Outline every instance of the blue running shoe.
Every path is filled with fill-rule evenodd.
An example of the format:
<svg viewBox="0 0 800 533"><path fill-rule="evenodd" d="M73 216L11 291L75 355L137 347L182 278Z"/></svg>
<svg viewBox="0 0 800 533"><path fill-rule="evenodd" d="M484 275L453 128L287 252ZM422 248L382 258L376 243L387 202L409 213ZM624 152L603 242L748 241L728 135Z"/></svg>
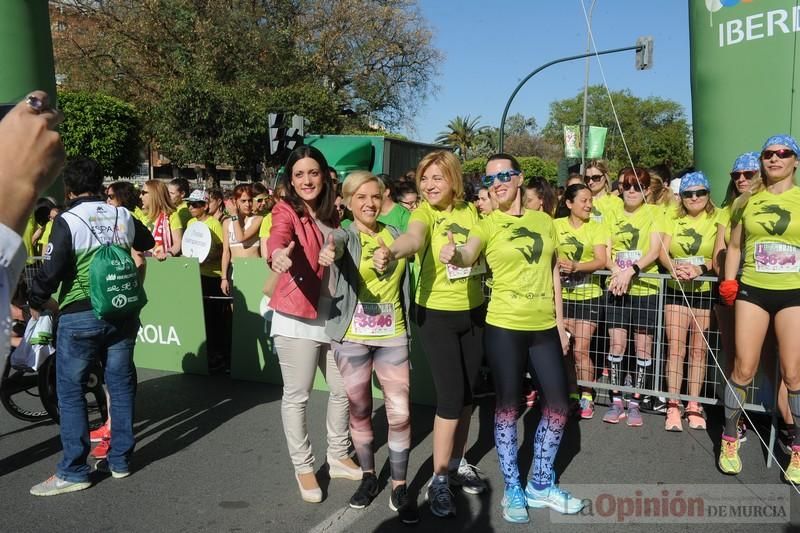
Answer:
<svg viewBox="0 0 800 533"><path fill-rule="evenodd" d="M526 497L520 485L513 485L505 488L504 496L501 503L502 507L502 515L505 520L512 523L529 523L529 517L526 505Z"/></svg>
<svg viewBox="0 0 800 533"><path fill-rule="evenodd" d="M584 503L579 499L574 497L567 491L559 488L555 482L555 472L553 472L550 486L544 489L540 490L535 489L531 482L528 483L525 492L528 506L532 508L541 508L548 507L563 514L574 514L579 512L584 507Z"/></svg>

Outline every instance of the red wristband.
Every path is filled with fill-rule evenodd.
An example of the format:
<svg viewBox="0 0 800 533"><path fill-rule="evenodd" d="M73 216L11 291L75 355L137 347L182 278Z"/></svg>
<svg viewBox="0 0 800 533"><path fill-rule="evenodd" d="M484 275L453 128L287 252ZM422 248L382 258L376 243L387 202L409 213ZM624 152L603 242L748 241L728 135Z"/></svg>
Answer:
<svg viewBox="0 0 800 533"><path fill-rule="evenodd" d="M738 280L724 280L719 283L719 292L721 301L726 305L731 306L735 303L739 288Z"/></svg>

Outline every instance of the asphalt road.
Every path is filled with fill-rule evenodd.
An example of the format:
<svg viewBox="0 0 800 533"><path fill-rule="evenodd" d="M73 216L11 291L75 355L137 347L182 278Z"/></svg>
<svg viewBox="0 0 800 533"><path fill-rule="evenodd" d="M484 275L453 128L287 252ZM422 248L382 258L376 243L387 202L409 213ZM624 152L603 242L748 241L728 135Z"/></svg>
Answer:
<svg viewBox="0 0 800 533"><path fill-rule="evenodd" d="M346 506L357 482L327 479L324 467L324 423L325 393L313 393L309 408L310 430L325 499L320 505L301 502L285 447L280 418L280 387L231 380L224 376L202 377L141 370L135 426L138 442L130 477L119 481L96 472L90 490L48 498L30 497L28 489L53 473L61 452L57 426L49 423L32 424L19 421L0 410L0 530L9 532L114 531L326 532L451 531L482 532L535 530L540 531L685 531L792 531L800 521L800 499L790 486L782 483L779 469L765 467L765 452L752 431L742 450L745 471L737 477L724 476L716 469L716 444L720 430L720 413L711 412L709 431L663 432L663 417L645 415L644 428L604 425L597 414L594 420L570 423L556 464L562 486L572 486L574 495L592 497L592 515L576 517L573 523L560 523L548 510L531 510L530 525L508 525L500 516L502 484L492 437L492 399L482 400L474 415L467 460L480 467L489 484L489 492L473 497L456 491L457 517L448 520L434 519L420 497L421 522L414 528L401 525L388 507L389 490L385 487L370 507L356 512ZM432 408L413 406L413 448L409 468L412 491L419 492L431 475ZM382 467L381 481L388 483L385 412L380 402L375 404L376 463ZM521 417L521 462L527 469L531 460L532 436L539 416L536 407ZM673 510L642 523L644 497L663 494ZM681 506L700 493L705 499L704 515L680 519ZM787 457L778 451L778 460L785 464ZM767 518L754 516L757 512L772 514Z"/></svg>

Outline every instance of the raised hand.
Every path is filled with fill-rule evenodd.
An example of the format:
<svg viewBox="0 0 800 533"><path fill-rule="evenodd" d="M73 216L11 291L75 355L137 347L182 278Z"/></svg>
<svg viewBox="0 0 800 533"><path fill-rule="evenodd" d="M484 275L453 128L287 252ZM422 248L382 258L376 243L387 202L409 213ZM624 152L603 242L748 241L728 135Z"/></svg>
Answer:
<svg viewBox="0 0 800 533"><path fill-rule="evenodd" d="M452 232L448 230L447 235L448 239L448 243L444 245L440 251L439 259L442 263L447 264L451 263L456 253L456 244L454 240Z"/></svg>
<svg viewBox="0 0 800 533"><path fill-rule="evenodd" d="M291 254L296 243L292 241L284 248L280 248L275 250L272 255L272 270L278 273L288 272L292 265Z"/></svg>
<svg viewBox="0 0 800 533"><path fill-rule="evenodd" d="M329 267L335 261L335 257L336 249L335 244L332 232L328 237L326 243L320 251L318 259L318 264L324 267Z"/></svg>
<svg viewBox="0 0 800 533"><path fill-rule="evenodd" d="M382 273L386 271L390 263L395 260L395 256L389 247L384 242L381 237L377 237L377 242L379 246L373 254L373 265L377 271Z"/></svg>

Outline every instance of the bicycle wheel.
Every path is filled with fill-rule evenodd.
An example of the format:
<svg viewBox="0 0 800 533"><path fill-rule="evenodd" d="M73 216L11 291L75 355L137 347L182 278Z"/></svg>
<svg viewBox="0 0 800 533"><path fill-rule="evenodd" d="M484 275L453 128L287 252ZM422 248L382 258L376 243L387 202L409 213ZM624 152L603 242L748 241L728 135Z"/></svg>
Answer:
<svg viewBox="0 0 800 533"><path fill-rule="evenodd" d="M35 422L45 420L50 416L48 411L43 405L38 384L37 372L13 369L7 364L0 385L0 402L9 414L16 418L24 421Z"/></svg>
<svg viewBox="0 0 800 533"><path fill-rule="evenodd" d="M84 391L87 401L89 426L90 430L95 429L105 423L108 418L108 408L103 383L103 368L99 362L93 361L90 366L87 384ZM56 358L55 354L47 359L39 370L38 387L41 397L41 402L52 419L56 422L60 422L56 381Z"/></svg>

